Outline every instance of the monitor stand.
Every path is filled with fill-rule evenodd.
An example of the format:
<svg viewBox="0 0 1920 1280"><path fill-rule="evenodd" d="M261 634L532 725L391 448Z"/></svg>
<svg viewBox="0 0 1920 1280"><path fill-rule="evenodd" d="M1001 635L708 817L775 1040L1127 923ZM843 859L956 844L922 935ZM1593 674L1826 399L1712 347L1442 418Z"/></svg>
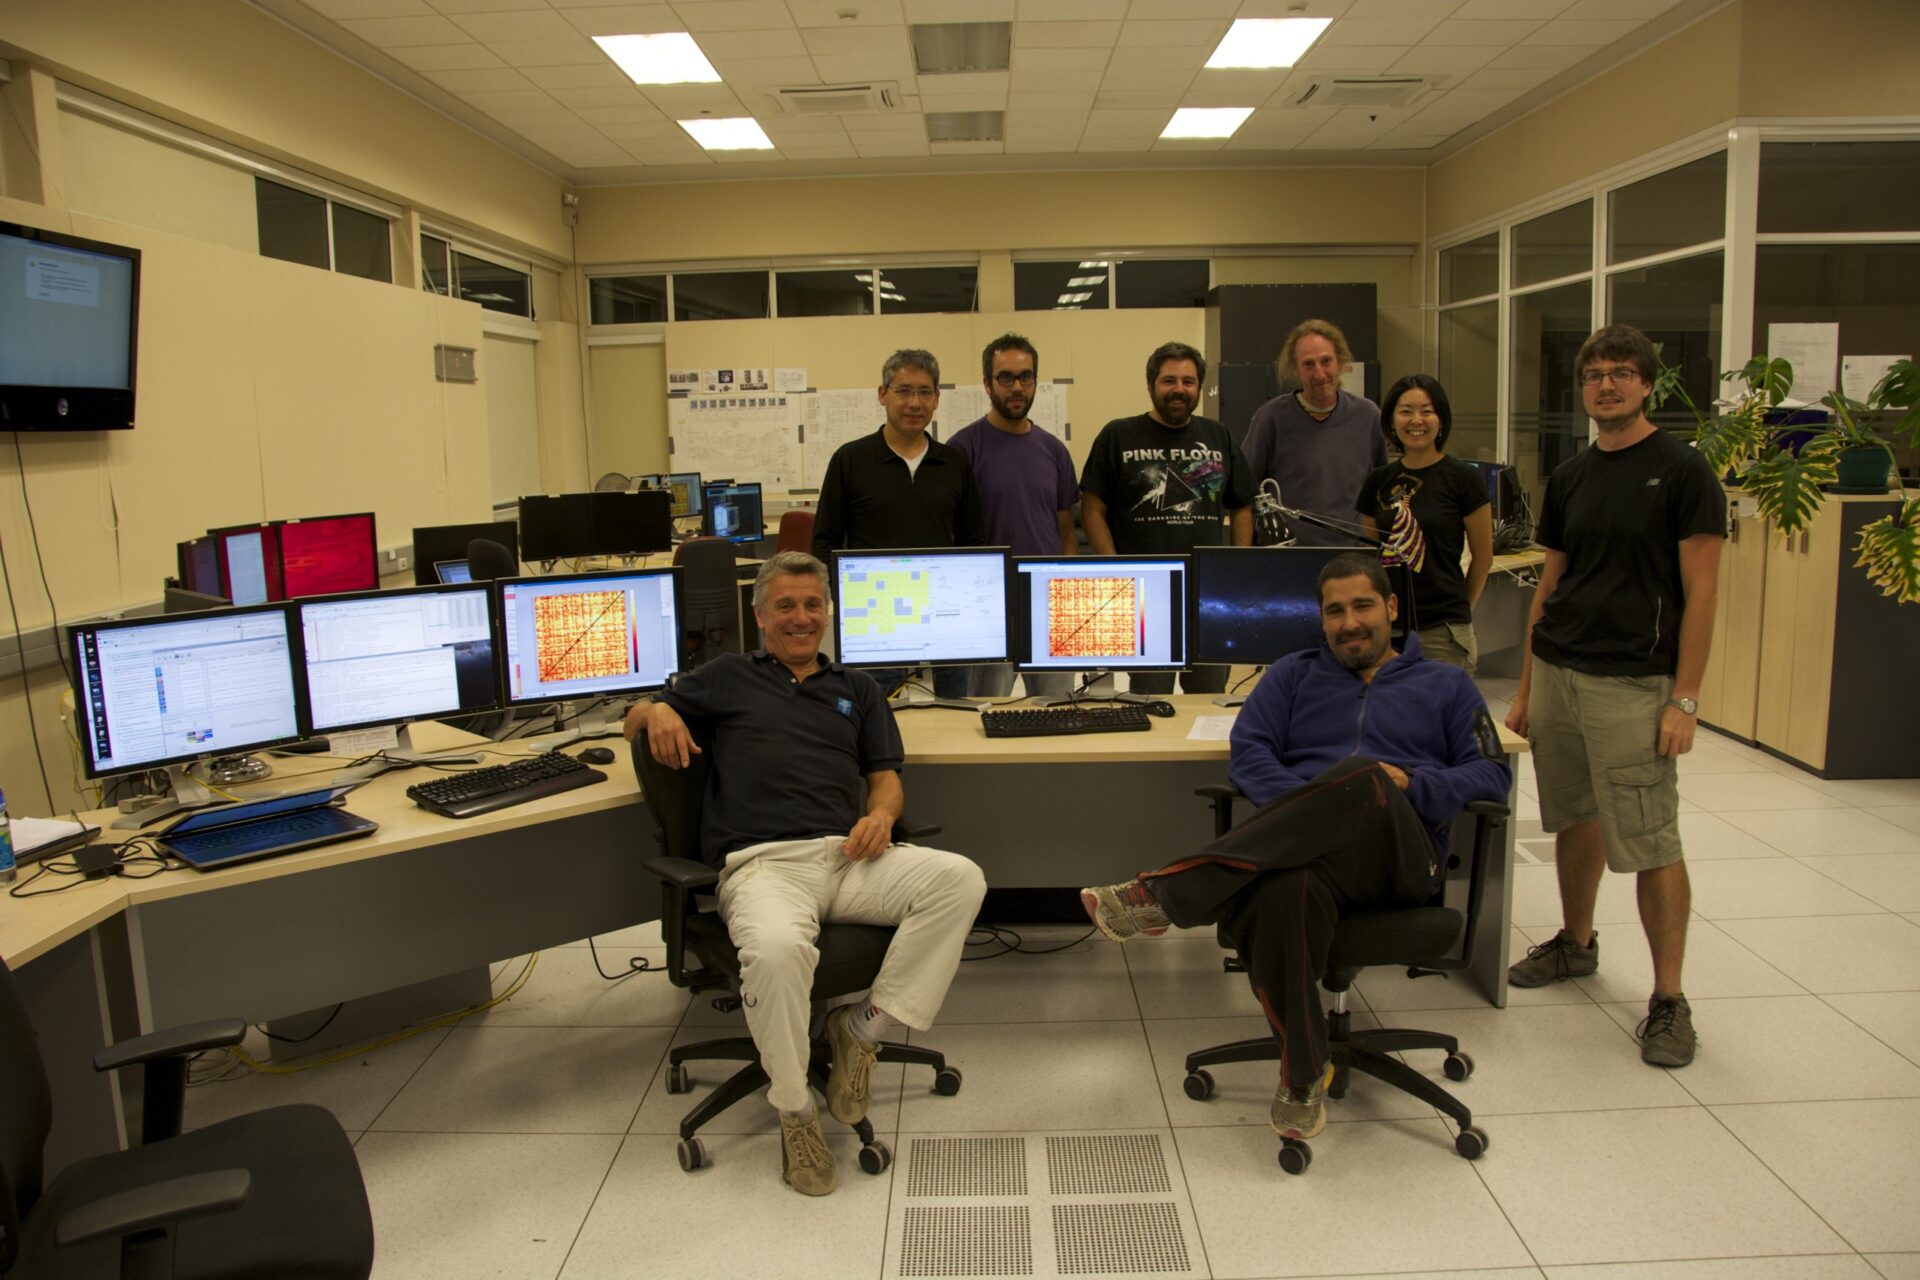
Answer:
<svg viewBox="0 0 1920 1280"><path fill-rule="evenodd" d="M595 699L598 704L575 718L573 730L565 736L544 743L545 751L557 751L564 747L583 741L619 735L623 733L625 712L624 708L616 721L611 714L608 702Z"/></svg>
<svg viewBox="0 0 1920 1280"><path fill-rule="evenodd" d="M191 771L192 762L167 766L166 770L171 794L171 798L118 818L111 825L114 830L137 830L174 815L230 802L215 793ZM219 787L254 781L271 776L272 768L268 763L253 755L229 755L207 759L205 765L208 781Z"/></svg>
<svg viewBox="0 0 1920 1280"><path fill-rule="evenodd" d="M478 764L483 760L480 751L427 752L416 749L412 744L409 725L397 726L395 747L383 749L373 760L336 771L332 780L336 783L367 780L399 767L416 764Z"/></svg>
<svg viewBox="0 0 1920 1280"><path fill-rule="evenodd" d="M1042 708L1074 705L1084 702L1094 702L1127 705L1148 705L1162 700L1168 695L1114 692L1090 695L1085 692L1099 681L1110 676L1113 672L1103 669L1094 669L1089 671L1081 686L1068 695L1047 699L1039 704Z"/></svg>
<svg viewBox="0 0 1920 1280"><path fill-rule="evenodd" d="M1232 693L1224 693L1215 697L1211 700L1214 705L1222 707L1236 707L1245 703L1248 695Z"/></svg>
<svg viewBox="0 0 1920 1280"><path fill-rule="evenodd" d="M984 704L982 700L938 696L926 690L909 685L900 697L888 702L894 712L919 709L947 709L978 713Z"/></svg>

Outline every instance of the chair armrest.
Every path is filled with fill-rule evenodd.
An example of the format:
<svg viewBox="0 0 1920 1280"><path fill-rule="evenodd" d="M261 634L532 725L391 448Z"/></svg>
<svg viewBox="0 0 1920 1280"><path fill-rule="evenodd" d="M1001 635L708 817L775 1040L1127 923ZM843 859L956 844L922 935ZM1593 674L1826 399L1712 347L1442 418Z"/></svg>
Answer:
<svg viewBox="0 0 1920 1280"><path fill-rule="evenodd" d="M893 825L892 836L894 841L923 839L940 834L942 828L937 824L915 822L905 814Z"/></svg>
<svg viewBox="0 0 1920 1280"><path fill-rule="evenodd" d="M1195 788L1195 794L1211 803L1214 815L1214 838L1218 839L1226 835L1233 825L1232 813L1234 800L1246 798L1238 787L1230 783L1208 784Z"/></svg>
<svg viewBox="0 0 1920 1280"><path fill-rule="evenodd" d="M1498 817L1510 816L1510 808L1502 802L1494 801L1471 801L1465 807L1463 811L1477 816Z"/></svg>
<svg viewBox="0 0 1920 1280"><path fill-rule="evenodd" d="M100 1050L93 1057L94 1070L101 1072L172 1058L178 1058L205 1050L240 1044L248 1024L241 1018L223 1018L169 1028L121 1041Z"/></svg>
<svg viewBox="0 0 1920 1280"><path fill-rule="evenodd" d="M1230 782L1220 784L1208 784L1195 788L1195 795L1212 801L1225 800L1230 801L1244 797L1243 793Z"/></svg>
<svg viewBox="0 0 1920 1280"><path fill-rule="evenodd" d="M244 1205L251 1191L251 1174L244 1168L233 1168L173 1178L73 1206L59 1216L54 1229L55 1245L62 1248L103 1237L122 1237L212 1214L231 1211Z"/></svg>
<svg viewBox="0 0 1920 1280"><path fill-rule="evenodd" d="M658 877L663 884L684 892L692 892L716 884L719 874L717 870L706 864L682 858L660 857L642 861L643 868Z"/></svg>

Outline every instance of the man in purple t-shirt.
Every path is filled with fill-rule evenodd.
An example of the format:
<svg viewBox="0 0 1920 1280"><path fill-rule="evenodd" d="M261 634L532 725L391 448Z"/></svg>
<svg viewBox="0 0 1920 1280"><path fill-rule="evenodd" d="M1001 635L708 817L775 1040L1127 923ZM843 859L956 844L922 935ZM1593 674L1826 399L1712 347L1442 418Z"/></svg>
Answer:
<svg viewBox="0 0 1920 1280"><path fill-rule="evenodd" d="M1025 337L1008 333L988 344L982 355L983 380L990 407L986 415L955 433L948 443L968 457L979 493L990 545L1007 545L1015 555L1073 555L1078 546L1071 508L1079 490L1074 465L1065 445L1048 431L1035 428L1028 416L1037 387L1037 352ZM973 668L972 695L1003 698L1011 691L1013 670L1009 663ZM1024 686L1028 695L1063 696L1072 690L1075 672L1027 673Z"/></svg>

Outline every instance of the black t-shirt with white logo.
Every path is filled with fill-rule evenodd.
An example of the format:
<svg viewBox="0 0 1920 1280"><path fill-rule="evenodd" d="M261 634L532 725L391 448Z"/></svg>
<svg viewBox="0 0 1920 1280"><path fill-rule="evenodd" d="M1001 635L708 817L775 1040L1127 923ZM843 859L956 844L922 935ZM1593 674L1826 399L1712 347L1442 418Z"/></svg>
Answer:
<svg viewBox="0 0 1920 1280"><path fill-rule="evenodd" d="M1614 676L1673 675L1676 669L1679 627L1684 603L1678 548L1680 541L1700 534L1726 535L1726 498L1708 462L1691 447L1657 430L1640 442L1614 452L1591 446L1554 470L1548 485L1536 537L1541 546L1566 553L1567 565L1532 634L1533 654L1551 663L1590 674Z"/></svg>
<svg viewBox="0 0 1920 1280"><path fill-rule="evenodd" d="M1092 444L1081 478L1081 488L1102 500L1117 552L1124 554L1184 553L1196 546L1222 545L1228 540L1223 513L1250 506L1253 484L1249 468L1226 428L1216 420L1196 416L1176 430L1144 414L1110 421Z"/></svg>
<svg viewBox="0 0 1920 1280"><path fill-rule="evenodd" d="M1465 519L1489 503L1486 484L1478 471L1455 458L1443 457L1425 468L1411 469L1398 459L1368 474L1356 503L1357 511L1373 519L1387 551L1410 572L1412 601L1402 601L1402 616L1413 629L1440 623L1473 621L1461 556L1466 546Z"/></svg>

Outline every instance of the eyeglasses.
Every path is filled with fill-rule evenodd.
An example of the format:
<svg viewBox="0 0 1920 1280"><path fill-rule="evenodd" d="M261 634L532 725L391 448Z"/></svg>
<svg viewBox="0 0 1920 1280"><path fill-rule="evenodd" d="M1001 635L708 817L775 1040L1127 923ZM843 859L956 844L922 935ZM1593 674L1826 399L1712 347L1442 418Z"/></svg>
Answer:
<svg viewBox="0 0 1920 1280"><path fill-rule="evenodd" d="M1629 366L1620 366L1608 370L1588 369L1581 372L1579 379L1582 386L1587 387L1597 386L1604 380L1610 380L1615 386L1623 386L1640 378L1639 370Z"/></svg>
<svg viewBox="0 0 1920 1280"><path fill-rule="evenodd" d="M1014 373L1004 371L994 375L993 380L996 385L1004 389L1010 389L1020 385L1033 386L1037 380L1037 374L1033 371Z"/></svg>
<svg viewBox="0 0 1920 1280"><path fill-rule="evenodd" d="M924 401L930 403L938 400L938 389L931 387L895 386L888 389L890 395L909 403Z"/></svg>

